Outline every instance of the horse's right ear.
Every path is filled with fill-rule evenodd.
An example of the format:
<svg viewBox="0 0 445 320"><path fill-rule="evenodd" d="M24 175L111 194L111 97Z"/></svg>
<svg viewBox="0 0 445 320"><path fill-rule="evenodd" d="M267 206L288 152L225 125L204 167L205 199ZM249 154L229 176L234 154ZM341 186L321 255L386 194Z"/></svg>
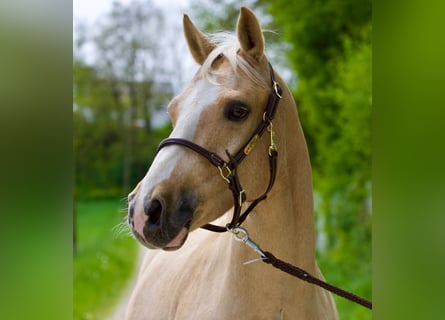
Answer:
<svg viewBox="0 0 445 320"><path fill-rule="evenodd" d="M251 57L258 61L263 57L264 53L264 39L261 27L259 22L257 18L254 13L250 9L243 5L240 10L240 15L238 20L237 31L238 38L242 49Z"/></svg>
<svg viewBox="0 0 445 320"><path fill-rule="evenodd" d="M184 14L183 23L184 32L187 43L190 51L194 59L198 64L202 65L211 51L217 46L212 43L208 37L196 28L188 16L188 15Z"/></svg>

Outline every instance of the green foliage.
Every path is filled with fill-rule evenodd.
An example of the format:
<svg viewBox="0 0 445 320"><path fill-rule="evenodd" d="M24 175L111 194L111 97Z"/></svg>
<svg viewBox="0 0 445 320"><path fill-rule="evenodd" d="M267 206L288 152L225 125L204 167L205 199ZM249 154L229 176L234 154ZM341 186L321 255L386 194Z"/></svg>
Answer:
<svg viewBox="0 0 445 320"><path fill-rule="evenodd" d="M355 226L368 228L367 224L370 220L371 166L371 137L370 133L371 123L371 50L369 42L363 42L353 48L350 41L346 41L344 59L336 65L337 77L326 87L332 103L337 109L335 115L330 119L334 133L322 135L320 141L316 141L316 166L314 170L314 178L317 189L325 194L325 209L329 214L330 226L335 228L331 232L331 243L335 245L335 229L339 228L352 233ZM346 243L340 245L345 245L353 239L345 239ZM369 234L370 230L366 229L362 231ZM363 31L369 34L368 30Z"/></svg>
<svg viewBox="0 0 445 320"><path fill-rule="evenodd" d="M135 271L138 249L136 242L129 236L119 232L117 227L122 220L122 203L118 200L103 200L99 201L79 201L77 205L78 245L77 253L74 258L73 292L74 306L73 315L75 320L86 319L104 319L104 316L111 312L111 308L115 306L125 286Z"/></svg>
<svg viewBox="0 0 445 320"><path fill-rule="evenodd" d="M140 128L128 124L127 116L130 111L124 95L117 101L113 96L113 88L110 84L110 80L99 75L97 70L93 67L84 65L77 60L74 65L74 111L73 115L74 129L74 144L76 193L79 198L110 197L122 196L126 193L125 189L136 185L140 178L145 175L158 143L167 136L170 126L169 124L153 130L146 127ZM131 169L129 181L124 181L125 159L126 152L131 152ZM131 144L131 150L126 149L126 143ZM162 98L166 101L170 96ZM131 135L130 142L127 138Z"/></svg>
<svg viewBox="0 0 445 320"><path fill-rule="evenodd" d="M99 120L93 123L89 123L86 119L76 112L74 115L75 139L75 160L76 196L82 199L89 198L97 198L120 197L125 196L123 181L124 159L124 138L117 124L111 124L107 127L101 125ZM150 165L156 150L157 146L162 139L166 137L171 129L170 123L162 127L152 130L149 135L144 129L137 128L133 145L134 146L132 155L130 183L129 187L134 187L137 183L146 173Z"/></svg>
<svg viewBox="0 0 445 320"><path fill-rule="evenodd" d="M150 1L141 0L126 5L116 2L109 13L101 17L90 30L84 26L77 29L80 34L75 44L74 59L74 82L73 86L74 102L73 110L74 130L74 145L76 194L78 198L93 197L125 196L145 174L149 166L149 162L159 141L166 136L165 128L158 129L159 124L153 124L153 114L166 106L173 93L172 84L155 79L164 73L162 64L158 63L161 53L157 30L161 29L164 20L161 11ZM95 49L93 62L87 63L82 50L86 44L92 45Z"/></svg>

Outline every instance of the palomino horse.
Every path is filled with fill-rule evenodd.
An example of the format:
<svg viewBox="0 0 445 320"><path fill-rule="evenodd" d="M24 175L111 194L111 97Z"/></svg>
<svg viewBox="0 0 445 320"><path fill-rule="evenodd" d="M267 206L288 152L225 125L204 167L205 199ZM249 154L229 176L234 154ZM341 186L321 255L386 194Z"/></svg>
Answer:
<svg viewBox="0 0 445 320"><path fill-rule="evenodd" d="M163 142L147 174L129 196L129 223L135 237L146 247L154 249L147 252L127 312L128 319L338 319L337 312L331 295L322 289L301 281L260 262L242 264L259 256L235 239L230 232L218 233L199 228L212 222L232 229L242 220L232 217L263 196L266 189L269 194L244 221L242 225L264 249L322 279L316 262L311 168L306 144L293 97L281 78L275 74L264 53L264 40L258 20L251 10L242 6L237 26L237 36L224 36L212 40L197 29L186 14L183 19L185 36L192 56L201 67L184 91L169 103L168 109L174 128L169 138ZM276 155L276 169L271 160ZM219 232L226 228L214 227Z"/></svg>

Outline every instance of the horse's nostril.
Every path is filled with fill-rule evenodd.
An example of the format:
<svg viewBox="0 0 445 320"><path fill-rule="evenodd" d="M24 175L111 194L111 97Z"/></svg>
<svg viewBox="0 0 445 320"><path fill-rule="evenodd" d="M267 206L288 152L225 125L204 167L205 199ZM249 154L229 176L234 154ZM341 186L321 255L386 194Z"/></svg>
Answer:
<svg viewBox="0 0 445 320"><path fill-rule="evenodd" d="M154 199L147 204L149 205L145 207L145 213L149 218L148 217L148 222L152 225L160 225L161 220L162 208L161 202L158 200Z"/></svg>

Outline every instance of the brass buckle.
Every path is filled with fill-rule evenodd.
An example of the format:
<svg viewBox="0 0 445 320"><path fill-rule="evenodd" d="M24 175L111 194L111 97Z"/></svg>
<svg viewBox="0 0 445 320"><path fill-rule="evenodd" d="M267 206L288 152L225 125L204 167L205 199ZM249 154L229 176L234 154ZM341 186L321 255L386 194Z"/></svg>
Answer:
<svg viewBox="0 0 445 320"><path fill-rule="evenodd" d="M279 93L278 88L278 84L274 79L273 81L273 87L276 95L281 99L282 97L283 96Z"/></svg>
<svg viewBox="0 0 445 320"><path fill-rule="evenodd" d="M225 181L229 184L230 184L230 182L229 178L233 173L233 172L227 165L227 163L224 163L223 167L219 166L217 167L219 171L221 176L224 180ZM226 170L226 174L225 175L224 170Z"/></svg>
<svg viewBox="0 0 445 320"><path fill-rule="evenodd" d="M243 198L243 194L245 194L245 190L241 190L238 196L238 203L241 208L243 204L244 203Z"/></svg>

